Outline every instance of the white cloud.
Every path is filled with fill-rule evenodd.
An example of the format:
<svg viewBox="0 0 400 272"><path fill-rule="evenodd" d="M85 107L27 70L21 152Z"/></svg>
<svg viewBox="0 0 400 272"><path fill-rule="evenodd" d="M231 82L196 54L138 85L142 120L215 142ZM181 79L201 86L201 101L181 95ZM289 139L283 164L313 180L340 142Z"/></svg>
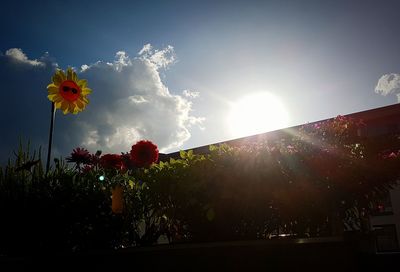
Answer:
<svg viewBox="0 0 400 272"><path fill-rule="evenodd" d="M89 66L85 64L83 65L81 65L81 71L79 72L82 72L89 68Z"/></svg>
<svg viewBox="0 0 400 272"><path fill-rule="evenodd" d="M200 92L193 91L187 90L183 90L182 94L186 97L189 98L196 98L200 96Z"/></svg>
<svg viewBox="0 0 400 272"><path fill-rule="evenodd" d="M134 95L127 98L132 102L136 104L150 102L143 97L144 96L138 95Z"/></svg>
<svg viewBox="0 0 400 272"><path fill-rule="evenodd" d="M152 46L152 45L148 43L149 44L145 44L142 49L138 52L138 55L141 55L146 54L146 53L151 51L153 47Z"/></svg>
<svg viewBox="0 0 400 272"><path fill-rule="evenodd" d="M392 74L386 74L384 75L379 79L377 84L375 88L375 92L384 96L388 95L389 94L393 94L397 95L399 103L400 101L400 74L390 73Z"/></svg>
<svg viewBox="0 0 400 272"><path fill-rule="evenodd" d="M23 49L17 48L10 48L12 49L8 49L5 53L5 55L17 61L35 66L43 66L46 64L37 60L29 60L28 58L22 50Z"/></svg>
<svg viewBox="0 0 400 272"><path fill-rule="evenodd" d="M79 78L88 79L88 86L94 91L89 97L90 102L85 111L76 115L63 115L57 111L53 144L55 150L65 157L77 146L82 146L87 148L91 151L101 150L105 153L117 153L129 151L132 145L138 140L147 139L156 143L162 152L167 152L173 149L177 149L191 137L191 127L196 126L201 127L204 118L192 115L193 104L186 96L172 94L162 81L160 76L161 70L175 62L175 54L171 46L159 50L153 49L151 45L145 45L136 57L131 57L124 51L117 52L113 62L99 61L93 64L83 64L78 74ZM46 96L46 87L56 66L53 60L50 64L49 59L40 58L46 65L39 69L38 61L28 59L21 49L9 50L0 59L0 72L3 72L2 84L9 90L7 94L10 107L3 107L0 120L8 128L7 141L2 141L0 148L1 154L8 156L12 153L9 150L10 146L15 149L18 145L17 138L22 135L30 140L33 146L42 145L45 150L47 138L50 104ZM29 88L24 88L24 82L29 82ZM19 61L18 68L11 58ZM20 69L21 66L31 67L28 69ZM18 80L24 77L24 81Z"/></svg>
<svg viewBox="0 0 400 272"><path fill-rule="evenodd" d="M156 67L157 69L162 68L166 68L171 64L172 64L176 61L176 57L174 52L174 48L170 45L165 48L161 50L153 49L153 48L150 43L143 46L143 48L139 51L138 55L140 60L147 61Z"/></svg>
<svg viewBox="0 0 400 272"><path fill-rule="evenodd" d="M116 69L114 70L120 71L124 68L123 67L131 65L132 63L126 52L122 51L118 51L116 54L114 63L106 63L109 65L114 67Z"/></svg>
<svg viewBox="0 0 400 272"><path fill-rule="evenodd" d="M141 139L148 139L154 141L163 152L180 146L191 137L190 127L194 125L201 126L204 118L192 116L192 103L182 96L171 94L162 81L160 75L160 70L173 63L175 59L173 50L171 46L161 50L155 50L148 44L139 52L138 57L131 58L123 51L117 51L114 62L110 63L99 62L86 66L79 76L88 79L90 87L94 90L91 96L91 103L86 111L81 114L80 125L85 127L87 132L79 142L91 149L102 149L107 152L115 152L128 151L133 143Z"/></svg>

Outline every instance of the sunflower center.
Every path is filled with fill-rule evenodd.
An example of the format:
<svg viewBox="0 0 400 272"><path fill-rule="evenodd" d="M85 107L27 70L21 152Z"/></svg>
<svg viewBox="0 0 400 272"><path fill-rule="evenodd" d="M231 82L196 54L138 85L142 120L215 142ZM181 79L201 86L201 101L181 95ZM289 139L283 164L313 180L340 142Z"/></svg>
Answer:
<svg viewBox="0 0 400 272"><path fill-rule="evenodd" d="M81 91L80 87L73 81L69 80L67 80L62 82L59 88L59 92L62 97L67 100L71 102L73 102L77 100L80 97Z"/></svg>

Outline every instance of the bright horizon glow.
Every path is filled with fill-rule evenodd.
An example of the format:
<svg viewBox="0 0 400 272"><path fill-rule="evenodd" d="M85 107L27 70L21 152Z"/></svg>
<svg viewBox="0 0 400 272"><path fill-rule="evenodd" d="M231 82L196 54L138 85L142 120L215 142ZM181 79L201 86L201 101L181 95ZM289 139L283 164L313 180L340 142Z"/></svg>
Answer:
<svg viewBox="0 0 400 272"><path fill-rule="evenodd" d="M289 120L289 115L285 107L279 99L279 98L272 94L267 92L259 92L244 97L231 105L231 109L228 118L228 123L232 136L236 138L267 132L287 127Z"/></svg>

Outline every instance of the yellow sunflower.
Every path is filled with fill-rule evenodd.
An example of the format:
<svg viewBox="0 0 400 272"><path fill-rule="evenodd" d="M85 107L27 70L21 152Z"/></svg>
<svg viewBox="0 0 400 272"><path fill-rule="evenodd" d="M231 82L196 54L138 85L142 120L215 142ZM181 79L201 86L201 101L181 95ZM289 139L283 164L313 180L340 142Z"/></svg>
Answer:
<svg viewBox="0 0 400 272"><path fill-rule="evenodd" d="M84 110L89 101L86 97L93 91L87 87L87 81L83 79L79 80L77 74L71 68L67 68L66 75L63 70L58 69L55 73L52 78L52 83L47 86L48 93L48 97L50 101L54 102L55 108L62 110L64 114L71 113L76 114Z"/></svg>

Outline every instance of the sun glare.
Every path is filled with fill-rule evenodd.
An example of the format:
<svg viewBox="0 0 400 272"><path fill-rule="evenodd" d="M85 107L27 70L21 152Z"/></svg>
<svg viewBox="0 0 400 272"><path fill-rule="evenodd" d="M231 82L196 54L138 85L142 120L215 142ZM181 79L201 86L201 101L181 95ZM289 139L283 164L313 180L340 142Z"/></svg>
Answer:
<svg viewBox="0 0 400 272"><path fill-rule="evenodd" d="M237 138L261 133L279 129L287 126L289 118L288 113L284 106L277 97L270 93L263 92L246 96L231 105L231 110L228 119L228 123L233 137Z"/></svg>

